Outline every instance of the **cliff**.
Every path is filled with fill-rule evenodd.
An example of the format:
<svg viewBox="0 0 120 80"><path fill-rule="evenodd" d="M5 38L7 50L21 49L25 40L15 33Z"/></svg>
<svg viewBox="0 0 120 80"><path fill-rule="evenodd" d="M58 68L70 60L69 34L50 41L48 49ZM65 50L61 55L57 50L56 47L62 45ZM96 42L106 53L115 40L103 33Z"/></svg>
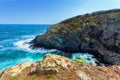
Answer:
<svg viewBox="0 0 120 80"><path fill-rule="evenodd" d="M48 28L47 32L46 33L42 35L38 35L31 43L32 43L31 47L36 48L41 47L47 49L57 49L66 52L80 52L85 53L83 52L88 52L94 55L99 59L110 64L112 64L119 65L120 63L120 9L113 9L115 10L103 11L95 12L90 14L86 14L74 17L63 21Z"/></svg>
<svg viewBox="0 0 120 80"><path fill-rule="evenodd" d="M30 63L28 62L19 64L11 68L9 68L4 71L0 73L0 80L119 80L120 78L120 66L114 66L116 65L107 67L97 66L88 65L84 65L80 63L78 62L80 61L72 61L69 59L62 56L60 56L53 54L46 54L44 58L40 61L34 63Z"/></svg>

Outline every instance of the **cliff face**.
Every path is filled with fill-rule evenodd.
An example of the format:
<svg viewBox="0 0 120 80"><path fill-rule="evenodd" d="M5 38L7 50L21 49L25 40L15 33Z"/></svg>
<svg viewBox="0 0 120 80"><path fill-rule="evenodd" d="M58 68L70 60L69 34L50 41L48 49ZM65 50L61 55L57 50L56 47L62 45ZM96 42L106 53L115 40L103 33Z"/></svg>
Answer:
<svg viewBox="0 0 120 80"><path fill-rule="evenodd" d="M102 56L100 57L103 57L103 60L105 60L110 63L113 64L120 64L120 56L115 57L117 56L114 55L120 55L120 11L119 9L117 10L113 10L97 12L96 13L88 14L77 16L61 22L50 27L48 29L46 33L42 35L38 35L32 42L32 47L34 48L38 47L42 47L48 49L56 49L61 50L67 52L88 52L93 54L97 56L98 54ZM117 59L115 63L111 61L105 59L107 58L108 59L113 59L117 58ZM112 52L115 53L111 56L110 57L109 51L111 54ZM109 55L109 56L104 56L106 55Z"/></svg>
<svg viewBox="0 0 120 80"><path fill-rule="evenodd" d="M112 66L106 67L98 66L86 65L82 65L76 62L71 61L71 60L62 56L55 55L53 54L48 54L43 58L44 59L35 63L22 63L15 66L11 68L7 69L1 73L0 74L0 80L119 80L120 78L120 66Z"/></svg>

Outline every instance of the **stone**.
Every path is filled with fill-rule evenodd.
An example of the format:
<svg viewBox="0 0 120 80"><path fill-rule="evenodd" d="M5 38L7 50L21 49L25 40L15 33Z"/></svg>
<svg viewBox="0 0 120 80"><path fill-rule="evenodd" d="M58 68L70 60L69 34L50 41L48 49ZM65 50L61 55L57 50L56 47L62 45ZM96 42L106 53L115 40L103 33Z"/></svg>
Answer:
<svg viewBox="0 0 120 80"><path fill-rule="evenodd" d="M87 60L92 60L89 58L87 58Z"/></svg>
<svg viewBox="0 0 120 80"><path fill-rule="evenodd" d="M105 52L101 52L102 56L103 54L103 59L108 62L115 65L120 65L120 55L114 52L106 51Z"/></svg>
<svg viewBox="0 0 120 80"><path fill-rule="evenodd" d="M32 75L39 73L40 69L40 67L39 63L35 62L37 63L32 64L32 66L31 70L29 74Z"/></svg>
<svg viewBox="0 0 120 80"><path fill-rule="evenodd" d="M69 69L74 67L73 63L74 64L74 62L73 62L69 59L64 57L53 54L46 54L42 61L40 63L41 70L42 70L46 73L58 73L61 69L64 70L69 70Z"/></svg>
<svg viewBox="0 0 120 80"><path fill-rule="evenodd" d="M82 71L79 70L74 73L79 77L80 80L91 80L89 76L88 78L88 75L87 75Z"/></svg>

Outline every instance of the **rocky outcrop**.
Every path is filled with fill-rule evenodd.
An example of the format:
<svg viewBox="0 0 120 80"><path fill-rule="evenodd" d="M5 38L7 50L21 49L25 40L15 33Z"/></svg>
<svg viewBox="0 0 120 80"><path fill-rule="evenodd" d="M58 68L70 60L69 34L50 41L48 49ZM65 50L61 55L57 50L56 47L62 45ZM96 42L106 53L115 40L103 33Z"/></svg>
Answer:
<svg viewBox="0 0 120 80"><path fill-rule="evenodd" d="M60 56L52 54L49 54L45 55L45 56L42 61L40 61L33 63L25 63L19 64L0 73L0 80L119 80L120 78L120 66L111 66L107 67L99 66L86 65L82 65L72 61L69 59L62 56Z"/></svg>
<svg viewBox="0 0 120 80"><path fill-rule="evenodd" d="M11 80L13 79L5 79L9 77L10 78L11 76L15 76L21 73L22 73L23 70L28 67L32 65L32 63L28 62L24 62L26 63L22 63L15 66L7 69L0 73L0 80Z"/></svg>
<svg viewBox="0 0 120 80"><path fill-rule="evenodd" d="M120 54L118 54L114 52L106 51L101 51L103 52L99 51L102 56L102 58L103 60L109 62L107 63L112 63L118 65L120 65Z"/></svg>
<svg viewBox="0 0 120 80"><path fill-rule="evenodd" d="M51 71L56 72L54 73L58 73L61 69L66 70L70 70L74 68L74 62L73 62L69 59L61 56L55 55L47 54L44 58L40 63L40 67L43 69L45 69L43 70L47 73ZM52 70L53 69L55 70Z"/></svg>
<svg viewBox="0 0 120 80"><path fill-rule="evenodd" d="M48 29L46 33L42 35L38 35L31 43L33 48L40 47L48 49L57 49L66 52L88 52L93 54L97 57L101 58L102 59L101 57L106 57L103 55L106 55L106 51L108 51L107 54L116 53L114 54L120 55L120 11L118 8L117 10L113 10L97 12L96 13L88 14L77 16L61 22L50 27ZM120 64L119 61L116 61L116 60L113 55L113 58L112 56L113 61L109 61L105 59L102 60L105 60L107 62L109 62L111 64ZM117 60L118 60L120 59L120 57L119 55ZM100 57L98 56L99 54L100 56ZM108 53L109 52L111 53Z"/></svg>

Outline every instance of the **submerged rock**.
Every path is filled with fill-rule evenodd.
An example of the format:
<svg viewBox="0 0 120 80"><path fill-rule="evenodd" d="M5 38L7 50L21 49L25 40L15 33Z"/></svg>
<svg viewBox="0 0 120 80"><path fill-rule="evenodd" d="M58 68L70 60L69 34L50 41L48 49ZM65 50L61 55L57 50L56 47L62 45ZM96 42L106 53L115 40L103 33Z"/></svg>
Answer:
<svg viewBox="0 0 120 80"><path fill-rule="evenodd" d="M90 14L88 14L77 16L61 22L50 27L48 29L46 33L42 35L38 35L31 43L33 48L37 48L40 47L48 49L57 49L66 52L88 52L93 54L98 57L102 59L101 56L104 57L104 55L102 54L106 54L105 51L109 51L111 54L112 52L117 54L120 55L120 9L114 9L116 10L103 11ZM120 63L116 63L116 62L115 58L114 61L109 61L109 63L112 64L120 64ZM104 53L101 53L99 52L100 50L104 52ZM108 62L108 60L103 59L107 62ZM100 57L98 56L101 55ZM120 58L119 55L118 57Z"/></svg>

